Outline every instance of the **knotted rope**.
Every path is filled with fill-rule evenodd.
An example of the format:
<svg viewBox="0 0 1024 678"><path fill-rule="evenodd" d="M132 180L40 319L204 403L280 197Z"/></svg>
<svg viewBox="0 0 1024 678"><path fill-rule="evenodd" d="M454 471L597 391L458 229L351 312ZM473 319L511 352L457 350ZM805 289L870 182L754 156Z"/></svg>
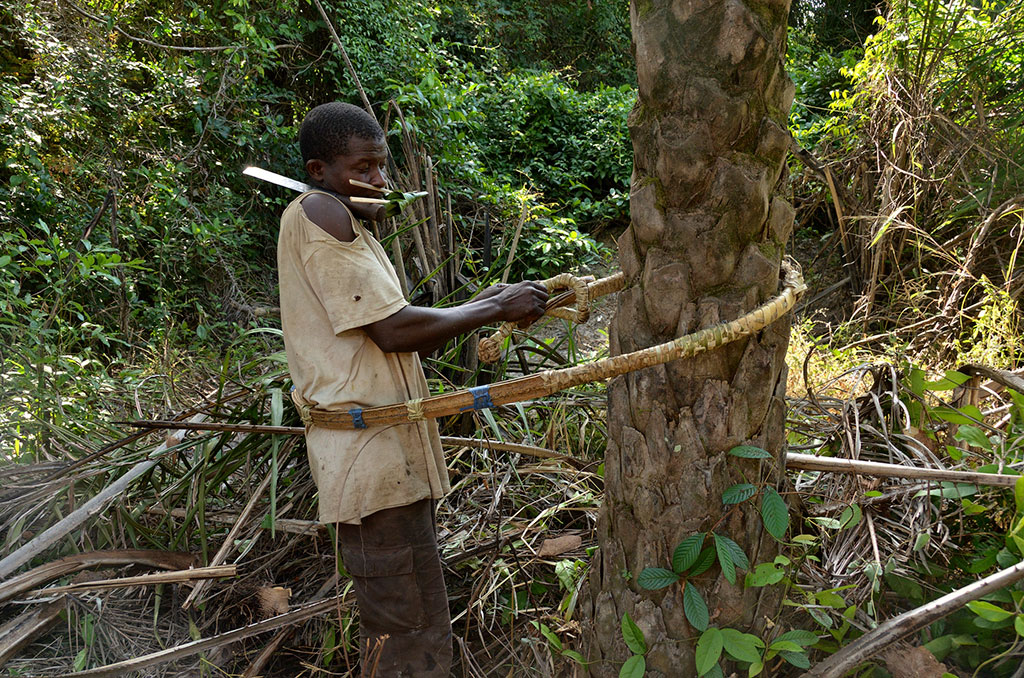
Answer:
<svg viewBox="0 0 1024 678"><path fill-rule="evenodd" d="M622 272L595 281L591 278L577 278L566 272L542 282L549 292L564 288L569 292L549 298L544 315L561 318L578 323L587 322L590 314L589 304L593 300L624 288L625 278ZM494 334L481 340L478 349L478 355L481 361L489 363L497 362L501 354L500 347L505 338L511 336L515 328L515 324L506 322L502 324ZM566 308L574 303L576 308Z"/></svg>
<svg viewBox="0 0 1024 678"><path fill-rule="evenodd" d="M550 299L544 315L565 319L577 323L584 323L590 318L589 302L592 297L588 279L575 277L568 273L563 273L541 282L549 293L562 289L570 289L571 293ZM514 323L504 322L495 333L480 340L478 348L478 356L481 361L488 363L495 363L501 358L501 344L505 338L511 336L515 328ZM600 281L602 282L614 280L617 287L608 291L616 291L624 286L624 275L620 273ZM574 300L577 307L571 309L566 306Z"/></svg>
<svg viewBox="0 0 1024 678"><path fill-rule="evenodd" d="M352 430L452 415L469 410L477 410L541 397L582 384L601 380L708 351L761 330L792 310L806 287L796 263L786 259L782 265L784 277L783 290L772 300L731 322L719 324L656 346L582 365L556 370L549 370L533 375L402 403L363 409L358 407L347 411L331 411L305 407L303 413L304 423L322 428ZM592 294L598 289L614 289L613 276L588 285L588 293Z"/></svg>

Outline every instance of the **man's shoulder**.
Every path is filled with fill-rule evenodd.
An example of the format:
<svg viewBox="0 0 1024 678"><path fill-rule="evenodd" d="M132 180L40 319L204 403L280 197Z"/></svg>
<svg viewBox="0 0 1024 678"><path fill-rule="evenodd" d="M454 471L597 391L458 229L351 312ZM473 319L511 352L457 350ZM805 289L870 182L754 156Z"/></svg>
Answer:
<svg viewBox="0 0 1024 678"><path fill-rule="evenodd" d="M298 200L298 207L312 223L338 240L344 242L352 242L356 236L350 212L340 200L328 194L320 192L316 192L301 196Z"/></svg>

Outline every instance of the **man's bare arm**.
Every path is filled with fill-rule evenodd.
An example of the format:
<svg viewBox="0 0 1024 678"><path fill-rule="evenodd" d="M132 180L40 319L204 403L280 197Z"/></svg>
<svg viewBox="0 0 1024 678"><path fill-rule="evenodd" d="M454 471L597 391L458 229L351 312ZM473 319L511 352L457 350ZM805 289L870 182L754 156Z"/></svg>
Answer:
<svg viewBox="0 0 1024 678"><path fill-rule="evenodd" d="M363 328L380 349L386 352L417 352L425 355L435 350L450 339L488 324L505 321L516 322L521 321L532 322L543 315L548 294L543 285L531 280L504 287L495 293L471 301L456 307L442 309L408 306L385 319L368 325Z"/></svg>

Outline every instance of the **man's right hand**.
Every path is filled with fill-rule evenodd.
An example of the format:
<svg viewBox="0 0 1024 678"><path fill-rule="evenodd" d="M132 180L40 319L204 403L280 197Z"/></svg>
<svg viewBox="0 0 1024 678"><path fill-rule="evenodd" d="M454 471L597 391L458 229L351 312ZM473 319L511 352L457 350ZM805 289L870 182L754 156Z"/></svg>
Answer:
<svg viewBox="0 0 1024 678"><path fill-rule="evenodd" d="M494 297L494 301L500 306L503 320L510 322L517 322L522 326L533 323L544 314L549 295L545 286L536 281L524 281L506 286Z"/></svg>

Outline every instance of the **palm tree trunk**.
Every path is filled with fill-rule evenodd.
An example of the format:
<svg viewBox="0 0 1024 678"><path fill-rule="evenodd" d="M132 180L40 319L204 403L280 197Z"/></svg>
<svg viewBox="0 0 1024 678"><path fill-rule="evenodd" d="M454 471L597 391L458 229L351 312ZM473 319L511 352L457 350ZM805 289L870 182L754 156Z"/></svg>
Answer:
<svg viewBox="0 0 1024 678"><path fill-rule="evenodd" d="M610 329L612 354L631 352L743 314L777 292L781 257L793 223L793 207L773 195L783 174L789 140L787 121L794 90L783 69L789 1L632 0L631 13L640 96L629 121L635 156L631 198L632 223L619 240L620 262L628 279ZM706 354L617 378L609 385L609 440L605 470L606 496L598 526L600 548L593 562L585 610L590 622L590 670L594 676L616 676L628 654L619 624L627 612L646 635L648 676L695 676L693 646L699 633L686 623L678 584L655 592L640 589L635 578L646 567L670 567L673 549L685 536L712 529L737 541L753 563L772 559L776 544L763 529L754 504L726 513L720 493L734 483L764 481L777 483L779 464L761 463L761 478L749 478L753 467L725 454L735 445L752 444L778 455L783 443L788 322L783 320L756 335ZM754 590L727 583L717 566L698 579L711 613L711 625L757 633L771 607Z"/></svg>

